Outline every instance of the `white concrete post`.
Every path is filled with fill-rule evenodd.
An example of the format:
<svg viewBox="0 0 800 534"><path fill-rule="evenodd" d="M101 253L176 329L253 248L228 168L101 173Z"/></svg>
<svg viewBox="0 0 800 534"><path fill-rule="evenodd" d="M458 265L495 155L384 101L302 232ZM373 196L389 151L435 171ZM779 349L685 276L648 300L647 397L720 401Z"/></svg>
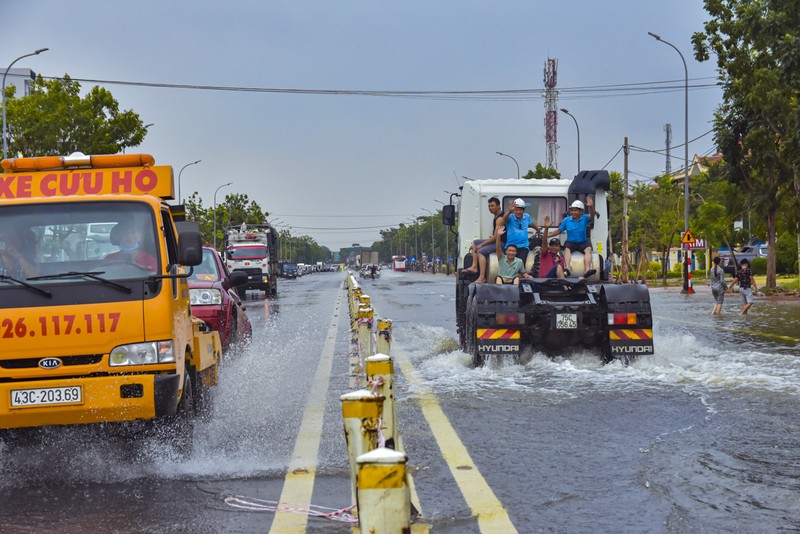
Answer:
<svg viewBox="0 0 800 534"><path fill-rule="evenodd" d="M362 533L400 534L410 532L411 514L410 491L407 479L406 467L407 457L404 453L384 448L379 448L361 455L357 459L358 464L357 495L359 526Z"/></svg>
<svg viewBox="0 0 800 534"><path fill-rule="evenodd" d="M396 407L393 391L393 380L394 368L392 358L386 354L377 354L366 358L366 379L374 392L384 397L382 425L382 435L384 439L384 446L394 450L397 444Z"/></svg>
<svg viewBox="0 0 800 534"><path fill-rule="evenodd" d="M379 422L381 418L384 398L367 390L360 390L340 396L351 471L351 483L353 502L356 503L357 456L370 451L377 447Z"/></svg>

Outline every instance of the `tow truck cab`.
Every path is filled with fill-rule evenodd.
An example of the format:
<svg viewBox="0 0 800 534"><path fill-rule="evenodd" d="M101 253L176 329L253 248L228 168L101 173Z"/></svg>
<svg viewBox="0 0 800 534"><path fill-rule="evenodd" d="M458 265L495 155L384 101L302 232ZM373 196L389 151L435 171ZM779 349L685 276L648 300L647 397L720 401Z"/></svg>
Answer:
<svg viewBox="0 0 800 534"><path fill-rule="evenodd" d="M68 157L22 158L2 161L6 174L0 175L0 228L7 229L0 256L0 429L155 419L177 413L182 399L198 400L204 387L216 384L216 359L220 353L217 333L207 332L191 316L186 266L199 265L203 255L198 225L181 220L182 207L169 206L165 201L173 197L173 172L171 166L155 166L150 155L85 156L78 154Z"/></svg>

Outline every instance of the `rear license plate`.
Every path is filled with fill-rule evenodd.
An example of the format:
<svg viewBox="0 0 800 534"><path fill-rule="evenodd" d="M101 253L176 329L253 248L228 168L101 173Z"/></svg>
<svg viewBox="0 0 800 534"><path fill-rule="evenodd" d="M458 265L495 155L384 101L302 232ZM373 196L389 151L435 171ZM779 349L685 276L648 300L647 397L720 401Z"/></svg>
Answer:
<svg viewBox="0 0 800 534"><path fill-rule="evenodd" d="M556 314L556 329L577 329L578 325L577 314Z"/></svg>
<svg viewBox="0 0 800 534"><path fill-rule="evenodd" d="M68 387L42 388L18 390L11 390L11 407L22 407L63 404L78 404L82 403L82 386L70 386Z"/></svg>

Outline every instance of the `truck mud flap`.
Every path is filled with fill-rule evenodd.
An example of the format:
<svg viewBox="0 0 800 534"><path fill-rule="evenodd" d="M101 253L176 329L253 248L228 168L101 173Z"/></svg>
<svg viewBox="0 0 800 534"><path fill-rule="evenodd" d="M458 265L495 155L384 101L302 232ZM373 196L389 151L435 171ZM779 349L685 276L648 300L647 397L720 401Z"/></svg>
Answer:
<svg viewBox="0 0 800 534"><path fill-rule="evenodd" d="M617 358L626 364L640 356L654 354L652 322L652 315L648 287L643 285L631 284L633 285L604 285L601 291L602 297L608 316L608 342L603 351L606 362Z"/></svg>
<svg viewBox="0 0 800 534"><path fill-rule="evenodd" d="M477 328L476 335L477 352L482 356L515 356L519 354L520 348L520 331L517 329L503 328Z"/></svg>

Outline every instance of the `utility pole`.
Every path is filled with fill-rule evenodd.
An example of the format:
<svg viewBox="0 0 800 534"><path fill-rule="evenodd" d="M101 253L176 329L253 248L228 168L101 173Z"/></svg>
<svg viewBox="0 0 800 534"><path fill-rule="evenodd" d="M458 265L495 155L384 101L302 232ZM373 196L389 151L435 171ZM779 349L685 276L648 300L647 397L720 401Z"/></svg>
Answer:
<svg viewBox="0 0 800 534"><path fill-rule="evenodd" d="M623 283L628 283L628 249L629 245L628 240L628 186L629 182L628 163L629 148L628 141L628 137L625 137L623 146L624 158L624 174L623 197L622 235L622 250L621 273L621 279Z"/></svg>

